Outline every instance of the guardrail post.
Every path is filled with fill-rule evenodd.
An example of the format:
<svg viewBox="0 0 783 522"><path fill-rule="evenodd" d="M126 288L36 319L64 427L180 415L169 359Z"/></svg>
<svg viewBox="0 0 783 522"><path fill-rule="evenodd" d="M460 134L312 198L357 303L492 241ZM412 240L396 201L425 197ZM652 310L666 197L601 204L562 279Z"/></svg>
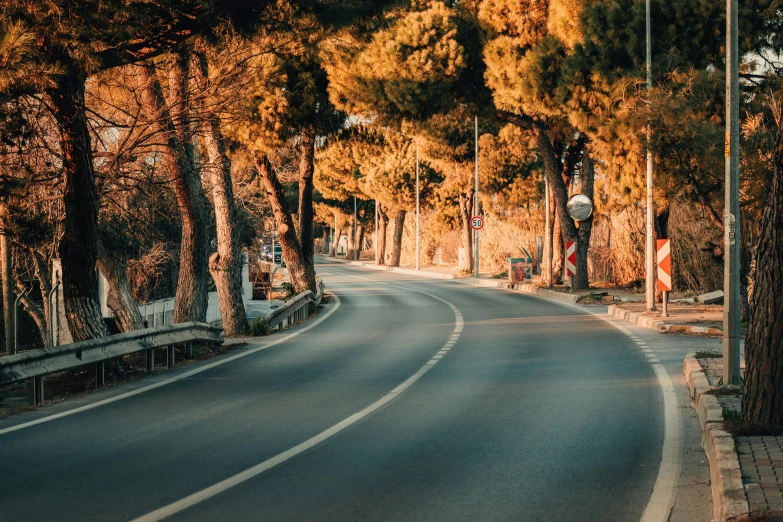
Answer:
<svg viewBox="0 0 783 522"><path fill-rule="evenodd" d="M105 362L101 361L96 363L96 387L101 387L105 385Z"/></svg>
<svg viewBox="0 0 783 522"><path fill-rule="evenodd" d="M154 371L154 349L147 349L146 352L146 368L148 372L150 372Z"/></svg>
<svg viewBox="0 0 783 522"><path fill-rule="evenodd" d="M35 377L33 380L33 389L34 395L33 400L35 405L43 404L44 400L44 377L43 376L39 377Z"/></svg>
<svg viewBox="0 0 783 522"><path fill-rule="evenodd" d="M175 349L174 345L170 345L166 347L167 351L167 369L173 369L175 365Z"/></svg>
<svg viewBox="0 0 783 522"><path fill-rule="evenodd" d="M188 360L193 358L193 345L192 341L188 341L185 345L185 356Z"/></svg>

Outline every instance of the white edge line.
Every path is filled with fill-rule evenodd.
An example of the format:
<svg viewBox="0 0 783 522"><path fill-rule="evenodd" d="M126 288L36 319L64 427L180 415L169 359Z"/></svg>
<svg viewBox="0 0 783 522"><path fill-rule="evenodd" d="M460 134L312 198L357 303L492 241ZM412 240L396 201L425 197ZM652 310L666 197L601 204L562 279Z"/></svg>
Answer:
<svg viewBox="0 0 783 522"><path fill-rule="evenodd" d="M224 480L175 502L133 520L132 522L154 522L162 520L187 509L257 476L270 469L289 460L337 434L382 407L408 389L434 366L439 360L429 360L413 375L375 402L313 437L273 457ZM455 331L461 331L464 323L463 315L453 304L437 296L422 291L401 287L396 287L409 291L429 296L448 305L452 310L455 316ZM393 285L347 274L335 274L351 277L366 279L385 285L395 287Z"/></svg>
<svg viewBox="0 0 783 522"><path fill-rule="evenodd" d="M297 331L272 342L208 364L168 379L128 392L90 404L38 419L9 427L0 430L0 435L2 435L69 416L135 396L187 378L211 369L283 343L315 327L332 315L342 305L339 297L330 293L336 300L335 306L311 324Z"/></svg>

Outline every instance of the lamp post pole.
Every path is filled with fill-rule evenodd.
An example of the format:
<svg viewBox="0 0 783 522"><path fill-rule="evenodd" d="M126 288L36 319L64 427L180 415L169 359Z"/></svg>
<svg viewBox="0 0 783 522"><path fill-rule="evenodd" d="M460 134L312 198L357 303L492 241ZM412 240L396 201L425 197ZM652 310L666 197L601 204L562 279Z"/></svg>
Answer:
<svg viewBox="0 0 783 522"><path fill-rule="evenodd" d="M646 182L647 188L646 223L646 275L645 279L646 297L646 310L651 311L656 310L655 299L655 256L654 223L655 210L654 203L654 186L653 157L651 149L652 128L648 121L647 128L647 167ZM652 87L652 70L651 61L652 57L651 34L651 11L650 0L646 0L646 65L648 100L649 104L649 92Z"/></svg>
<svg viewBox="0 0 783 522"><path fill-rule="evenodd" d="M374 214L375 228L375 237L374 241L375 245L375 259L377 265L379 258L378 233L378 203L375 199L375 210Z"/></svg>
<svg viewBox="0 0 783 522"><path fill-rule="evenodd" d="M419 161L419 149L417 143L416 148L416 270L420 270L420 184Z"/></svg>
<svg viewBox="0 0 783 522"><path fill-rule="evenodd" d="M358 259L357 258L357 249L356 247L358 238L357 237L357 200L355 195L354 197L354 203L353 226L353 238L354 244L352 245L353 249L354 260Z"/></svg>
<svg viewBox="0 0 783 522"><path fill-rule="evenodd" d="M727 0L726 93L727 106L726 111L725 171L724 252L724 307L723 311L724 335L724 361L723 384L740 384L740 270L739 243L740 239L739 174L739 123L738 38L738 0Z"/></svg>
<svg viewBox="0 0 783 522"><path fill-rule="evenodd" d="M478 125L478 117L475 115L475 191L474 212L474 216L479 216L479 162ZM480 273L479 260L480 259L479 252L479 230L474 231L475 245L474 277L478 279Z"/></svg>

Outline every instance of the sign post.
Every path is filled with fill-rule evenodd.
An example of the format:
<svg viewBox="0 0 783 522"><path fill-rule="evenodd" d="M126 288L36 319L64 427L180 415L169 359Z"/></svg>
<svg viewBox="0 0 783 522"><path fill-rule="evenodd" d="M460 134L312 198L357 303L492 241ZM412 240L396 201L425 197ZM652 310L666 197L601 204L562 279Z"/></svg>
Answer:
<svg viewBox="0 0 783 522"><path fill-rule="evenodd" d="M667 239L657 239L657 288L663 292L663 308L662 317L668 317L668 293L672 290L671 275L671 252L670 241Z"/></svg>
<svg viewBox="0 0 783 522"><path fill-rule="evenodd" d="M566 241L566 275L570 278L571 292L573 292L574 282L574 277L576 274L576 242L572 241Z"/></svg>

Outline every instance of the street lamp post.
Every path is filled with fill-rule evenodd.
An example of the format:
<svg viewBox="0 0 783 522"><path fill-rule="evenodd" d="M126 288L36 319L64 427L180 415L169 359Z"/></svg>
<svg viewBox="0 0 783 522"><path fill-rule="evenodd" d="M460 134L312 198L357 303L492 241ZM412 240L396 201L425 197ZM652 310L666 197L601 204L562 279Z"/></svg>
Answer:
<svg viewBox="0 0 783 522"><path fill-rule="evenodd" d="M353 238L354 244L352 245L353 249L353 255L355 261L357 258L357 239L358 241L357 234L357 200L355 195L354 198L354 202L353 225Z"/></svg>
<svg viewBox="0 0 783 522"><path fill-rule="evenodd" d="M740 384L740 297L739 293L740 277L739 239L740 234L739 179L739 140L738 19L738 0L727 0L727 34L726 57L727 74L726 97L727 102L726 111L725 171L724 252L724 305L723 309L724 337L724 361L723 384Z"/></svg>
<svg viewBox="0 0 783 522"><path fill-rule="evenodd" d="M419 162L419 149L417 143L416 148L416 270L420 270L420 185Z"/></svg>
<svg viewBox="0 0 783 522"><path fill-rule="evenodd" d="M545 227L544 252L545 264L544 277L548 288L552 288L552 263L553 259L552 236L552 229L550 215L550 198L548 182L546 176L544 176L545 186Z"/></svg>
<svg viewBox="0 0 783 522"><path fill-rule="evenodd" d="M479 215L479 155L478 132L478 117L475 115L475 190L474 213L474 217ZM479 230L475 230L474 234L475 240L475 246L474 277L478 279L480 274L479 261Z"/></svg>
<svg viewBox="0 0 783 522"><path fill-rule="evenodd" d="M655 214L654 199L654 185L653 158L651 148L651 139L652 129L648 120L647 129L647 173L646 177L647 193L646 226L646 274L645 278L646 296L646 307L648 311L656 310L655 301L655 262L654 219ZM649 92L652 87L652 74L651 57L652 53L651 40L651 11L650 0L646 0L646 65L648 100L649 104Z"/></svg>

